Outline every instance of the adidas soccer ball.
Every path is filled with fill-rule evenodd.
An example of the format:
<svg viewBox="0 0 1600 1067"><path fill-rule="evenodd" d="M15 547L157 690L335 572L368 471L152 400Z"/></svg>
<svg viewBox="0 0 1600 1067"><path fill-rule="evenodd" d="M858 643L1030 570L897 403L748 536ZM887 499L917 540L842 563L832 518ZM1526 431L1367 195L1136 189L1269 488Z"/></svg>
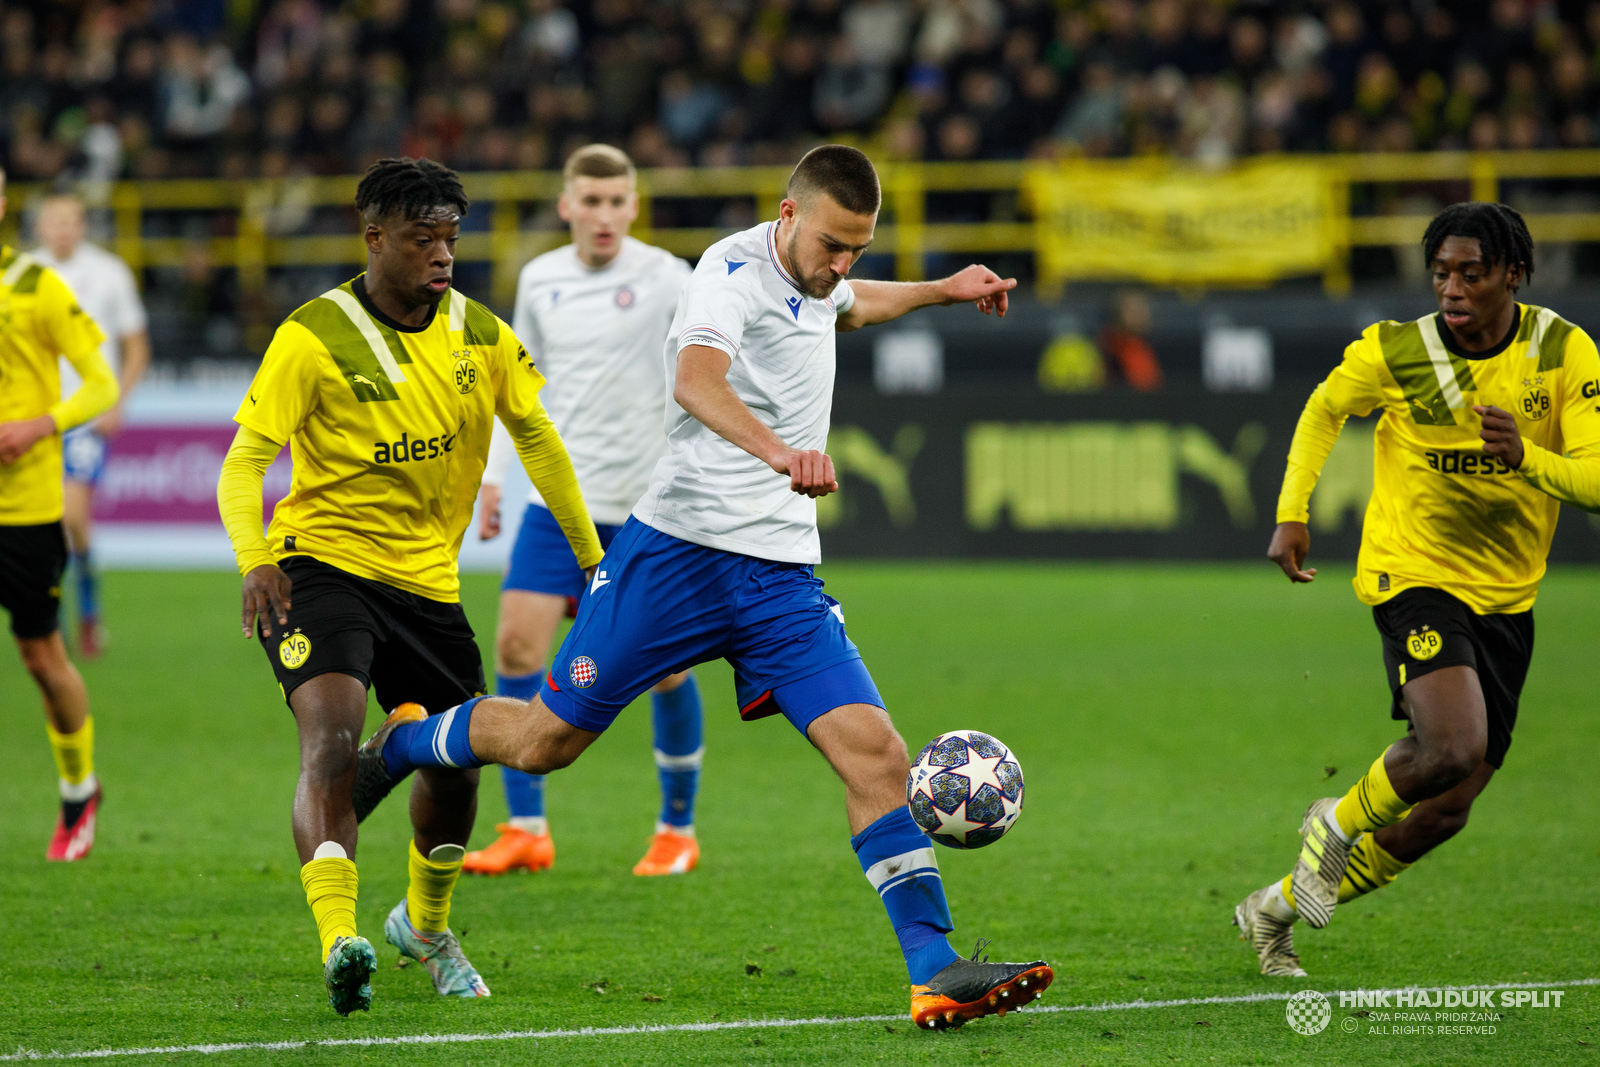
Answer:
<svg viewBox="0 0 1600 1067"><path fill-rule="evenodd" d="M934 840L949 847L967 849L983 847L998 840L1013 826L1021 811L1025 783L1020 766L1004 743L985 733L964 730L941 734L924 748L913 763L907 782L907 802L915 822Z"/></svg>

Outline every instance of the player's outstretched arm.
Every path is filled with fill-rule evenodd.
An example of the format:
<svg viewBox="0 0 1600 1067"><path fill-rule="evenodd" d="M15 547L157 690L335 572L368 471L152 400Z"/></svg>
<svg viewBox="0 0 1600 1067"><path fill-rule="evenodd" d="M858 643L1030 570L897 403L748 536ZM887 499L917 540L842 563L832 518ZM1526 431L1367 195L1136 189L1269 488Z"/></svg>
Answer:
<svg viewBox="0 0 1600 1067"><path fill-rule="evenodd" d="M687 345L678 352L673 398L684 410L720 436L764 462L776 472L791 477L791 490L815 499L839 490L832 459L821 451L791 449L743 403L726 379L732 361L726 353L706 345Z"/></svg>
<svg viewBox="0 0 1600 1067"><path fill-rule="evenodd" d="M1003 279L987 267L974 263L948 278L927 282L891 282L863 280L849 282L855 297L853 305L838 317L836 329L844 332L895 319L922 307L972 302L983 313L1004 317L1008 309L1008 293L1017 285L1016 278Z"/></svg>

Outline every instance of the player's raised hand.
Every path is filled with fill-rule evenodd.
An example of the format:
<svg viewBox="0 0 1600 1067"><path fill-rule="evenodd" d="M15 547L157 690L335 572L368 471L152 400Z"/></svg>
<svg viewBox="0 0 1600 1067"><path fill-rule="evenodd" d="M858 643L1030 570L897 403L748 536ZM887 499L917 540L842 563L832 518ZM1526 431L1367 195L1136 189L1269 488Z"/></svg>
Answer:
<svg viewBox="0 0 1600 1067"><path fill-rule="evenodd" d="M500 512L501 488L496 485L483 484L480 488L479 501L479 540L494 539L501 531L501 516Z"/></svg>
<svg viewBox="0 0 1600 1067"><path fill-rule="evenodd" d="M1304 522L1284 522L1277 525L1270 543L1267 557L1279 565L1292 583L1312 583L1317 572L1315 568L1300 569L1309 552L1310 542L1308 528Z"/></svg>
<svg viewBox="0 0 1600 1067"><path fill-rule="evenodd" d="M275 564L264 564L253 569L245 576L242 588L242 630L246 638L251 638L255 622L259 620L263 637L271 637L273 633L272 622L275 617L280 626L286 625L288 612L291 606L291 579Z"/></svg>
<svg viewBox="0 0 1600 1067"><path fill-rule="evenodd" d="M974 263L939 283L944 291L944 305L967 302L973 302L977 308L985 314L993 312L999 317L1004 317L1008 309L1008 292L1018 284L1015 278L1002 279L988 267Z"/></svg>
<svg viewBox="0 0 1600 1067"><path fill-rule="evenodd" d="M1496 406L1474 405L1473 409L1482 419L1483 425L1479 436L1484 441L1483 452L1495 457L1513 469L1519 469L1524 459L1524 443L1514 417L1508 412Z"/></svg>
<svg viewBox="0 0 1600 1067"><path fill-rule="evenodd" d="M20 459L38 441L53 434L56 428L52 417L47 414L30 419L0 422L0 464L10 465Z"/></svg>
<svg viewBox="0 0 1600 1067"><path fill-rule="evenodd" d="M813 498L817 498L839 490L832 458L818 450L801 451L789 449L768 460L770 466L778 473L790 475L792 491Z"/></svg>

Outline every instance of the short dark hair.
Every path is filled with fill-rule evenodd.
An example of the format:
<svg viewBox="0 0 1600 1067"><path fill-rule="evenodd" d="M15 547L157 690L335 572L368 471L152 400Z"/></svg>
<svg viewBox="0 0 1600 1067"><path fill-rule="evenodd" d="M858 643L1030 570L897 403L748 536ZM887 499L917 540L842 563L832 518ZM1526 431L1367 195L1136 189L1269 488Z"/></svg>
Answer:
<svg viewBox="0 0 1600 1067"><path fill-rule="evenodd" d="M820 191L826 194L847 211L863 215L876 213L881 205L881 191L877 174L869 158L859 150L842 144L829 144L814 148L804 156L795 169L788 183L787 196L798 201L808 194Z"/></svg>
<svg viewBox="0 0 1600 1067"><path fill-rule="evenodd" d="M1534 272L1533 241L1522 216L1513 208L1501 203L1472 201L1453 204L1434 217L1426 229L1422 242L1426 266L1430 268L1445 238L1453 236L1478 240L1485 265L1521 265L1525 281Z"/></svg>
<svg viewBox="0 0 1600 1067"><path fill-rule="evenodd" d="M403 157L380 159L369 168L357 188L355 205L369 224L381 218L396 217L406 220L416 219L441 206L453 207L463 216L468 212L469 203L458 175L448 168L431 160Z"/></svg>

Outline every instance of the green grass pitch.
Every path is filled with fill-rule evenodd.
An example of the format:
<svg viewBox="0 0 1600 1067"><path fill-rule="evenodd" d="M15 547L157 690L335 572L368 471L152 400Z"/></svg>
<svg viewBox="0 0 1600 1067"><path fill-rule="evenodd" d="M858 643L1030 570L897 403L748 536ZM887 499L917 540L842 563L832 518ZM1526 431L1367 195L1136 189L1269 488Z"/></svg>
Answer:
<svg viewBox="0 0 1600 1067"><path fill-rule="evenodd" d="M380 953L373 1012L341 1020L327 1008L288 825L297 764L294 729L258 647L238 635L236 579L224 574L111 574L105 581L110 652L88 667L107 800L96 850L86 863L47 866L42 855L55 814L54 775L34 691L12 656L0 656L4 734L13 753L0 784L0 888L8 934L0 975L0 1053L809 1018L893 1014L893 1021L405 1046L303 1047L136 1059L310 1064L353 1058L432 1064L547 1061L574 1063L1600 1063L1600 986L1569 986L1560 1009L1506 1008L1493 1036L1388 1035L1334 1003L1333 1026L1313 1037L1291 1031L1281 1001L1011 1015L940 1036L908 1026L906 977L887 922L848 847L841 788L821 760L780 718L741 724L725 664L701 667L709 724L698 824L703 864L686 878L643 880L628 873L648 840L657 804L647 705L639 705L548 791L559 860L551 873L461 883L452 922L495 994L485 1002L444 1001L381 940L381 918L404 893L405 804L398 794L362 830L359 922ZM1012 745L1027 775L1027 807L1013 834L985 851L939 853L962 950L987 937L997 959L1048 958L1059 976L1042 1004L1061 1006L1319 989L1572 980L1600 976L1600 775L1595 620L1600 570L1552 572L1538 606L1538 646L1511 755L1463 834L1381 893L1342 908L1329 930L1298 934L1310 980L1264 980L1228 923L1234 902L1292 864L1302 808L1315 797L1343 791L1391 738L1376 632L1338 567L1299 589L1262 566L832 565L823 571L912 751L943 729L983 728ZM472 575L463 595L488 652L497 583ZM489 840L503 809L495 770L486 771L475 845Z"/></svg>

